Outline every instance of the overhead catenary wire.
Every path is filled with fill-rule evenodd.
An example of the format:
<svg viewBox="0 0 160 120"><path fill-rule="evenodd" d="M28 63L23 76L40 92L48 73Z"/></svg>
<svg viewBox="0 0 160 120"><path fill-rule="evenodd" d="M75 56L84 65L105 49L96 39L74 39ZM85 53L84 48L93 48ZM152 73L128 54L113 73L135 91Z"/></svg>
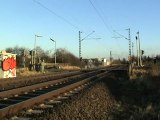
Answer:
<svg viewBox="0 0 160 120"><path fill-rule="evenodd" d="M99 17L103 23L110 33L113 33L113 31L106 23L104 19L100 13L91 0L89 0L89 1L91 5L95 11L96 13Z"/></svg>
<svg viewBox="0 0 160 120"><path fill-rule="evenodd" d="M31 0L40 6L45 9L49 12L57 17L65 22L69 25L78 30L79 30L79 27L75 25L65 18L59 15L55 12L46 6L44 5L40 2L36 0Z"/></svg>
<svg viewBox="0 0 160 120"><path fill-rule="evenodd" d="M117 38L115 39L120 38L125 38L126 40L126 37L122 35L121 35L114 30L112 26L107 25L104 19L101 14L95 6L91 0L89 0L90 3L94 9L96 13L99 17L105 26L111 34L114 34L115 33L119 35L118 37L111 37L113 38ZM120 46L119 42L117 40L116 42L118 47L120 47L122 49Z"/></svg>
<svg viewBox="0 0 160 120"><path fill-rule="evenodd" d="M112 31L120 36L121 37L116 37L119 38L124 38L128 40L128 38L127 38L123 35L114 30Z"/></svg>

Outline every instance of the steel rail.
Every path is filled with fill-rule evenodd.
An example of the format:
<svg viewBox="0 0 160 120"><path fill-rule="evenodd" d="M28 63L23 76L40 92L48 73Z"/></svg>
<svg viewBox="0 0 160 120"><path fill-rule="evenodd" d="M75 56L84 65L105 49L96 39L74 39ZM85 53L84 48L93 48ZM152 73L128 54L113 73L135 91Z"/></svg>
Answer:
<svg viewBox="0 0 160 120"><path fill-rule="evenodd" d="M41 82L48 81L51 79L51 80L56 79L54 80L58 79L71 76L81 74L83 73L79 71L75 71L77 72L66 73L54 75L55 74L49 74L37 76L26 77L20 78L7 79L3 80L5 79L0 80L0 91L6 90L18 87L26 86L27 85L36 84Z"/></svg>
<svg viewBox="0 0 160 120"><path fill-rule="evenodd" d="M92 77L90 77L86 79L81 80L72 84L70 84L61 88L48 92L39 96L28 99L24 101L20 102L16 104L13 104L2 109L0 109L0 119L2 119L7 116L10 115L16 114L16 113L25 108L26 109L31 107L35 105L36 104L42 103L44 100L53 98L54 97L64 93L67 91L69 91L77 87L90 81L94 81L94 80L99 78L100 77L104 76L109 72L107 71L108 72L97 74L99 75L95 75Z"/></svg>
<svg viewBox="0 0 160 120"><path fill-rule="evenodd" d="M10 78L0 79L0 91L6 90L18 87L22 87L24 86L38 83L48 81L49 81L51 77L52 81L54 77L54 79L59 79L64 77L68 77L74 75L82 74L84 72L82 71L87 72L96 71L97 69L88 69L90 70L86 70L76 71L64 73L54 74L53 73L51 74L52 73L46 74L42 74L34 76L27 76L14 78ZM106 67L103 67L98 69L102 69L104 68L107 69L111 69L116 67L114 66L110 66Z"/></svg>
<svg viewBox="0 0 160 120"><path fill-rule="evenodd" d="M54 79L49 81L36 84L35 84L28 86L27 86L16 88L13 89L0 92L0 99L11 97L13 97L15 95L24 94L25 92L29 92L33 90L40 89L38 88L43 88L47 86L54 85L60 83L62 83L68 80L73 80L79 78L85 79L84 78L93 74L95 74L101 71L92 71L94 72L85 73L78 75L73 76L60 79L54 80Z"/></svg>
<svg viewBox="0 0 160 120"><path fill-rule="evenodd" d="M90 72L98 70L96 69L92 69L90 70L77 71L73 72L59 74L53 75L55 74L45 74L38 76L32 76L20 78L16 78L6 79L5 80L1 79L0 82L0 92L8 90L15 88L27 86L36 84L44 82L58 79L71 76L76 75L83 74L85 72ZM106 69L110 70L116 67L114 66L110 66L108 67L104 67L99 69Z"/></svg>

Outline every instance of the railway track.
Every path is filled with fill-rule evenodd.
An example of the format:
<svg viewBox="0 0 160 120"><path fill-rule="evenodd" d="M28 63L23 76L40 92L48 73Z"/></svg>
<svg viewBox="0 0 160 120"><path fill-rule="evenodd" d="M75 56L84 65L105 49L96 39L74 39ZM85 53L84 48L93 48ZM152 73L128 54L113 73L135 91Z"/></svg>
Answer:
<svg viewBox="0 0 160 120"><path fill-rule="evenodd" d="M74 72L69 72L57 74L43 74L35 76L29 76L16 78L2 79L0 81L0 92L15 88L26 86L32 85L35 84L41 83L52 80L54 79L54 80L62 78L76 75L81 74L83 73L79 71L72 71Z"/></svg>
<svg viewBox="0 0 160 120"><path fill-rule="evenodd" d="M17 78L0 79L0 92L15 88L26 86L32 85L35 84L41 83L52 80L54 79L54 80L66 77L70 77L71 76L83 74L85 72L89 72L94 71L97 69L93 69L91 70L75 71L70 72L66 72L54 74L42 74L34 76L19 77ZM115 67L110 66L112 67L107 67L107 69L111 69Z"/></svg>
<svg viewBox="0 0 160 120"><path fill-rule="evenodd" d="M107 70L106 69L93 71L85 73L76 73L72 75L63 76L62 78L56 79L49 77L48 79L38 83L20 87L14 88L14 87L9 89L3 90L0 93L0 119L3 119L7 117L10 117L25 109L25 114L29 113L31 114L38 113L42 112L36 109L30 109L34 106L38 106L38 108L48 108L53 107L53 104L60 103L62 99L66 99L67 97L76 93L80 90L86 87L94 82L98 79L100 79L104 77L108 73L112 70L119 69L114 67L113 67ZM47 79L46 75L43 79ZM19 117L15 118L18 120ZM26 118L24 119L29 119L27 118Z"/></svg>

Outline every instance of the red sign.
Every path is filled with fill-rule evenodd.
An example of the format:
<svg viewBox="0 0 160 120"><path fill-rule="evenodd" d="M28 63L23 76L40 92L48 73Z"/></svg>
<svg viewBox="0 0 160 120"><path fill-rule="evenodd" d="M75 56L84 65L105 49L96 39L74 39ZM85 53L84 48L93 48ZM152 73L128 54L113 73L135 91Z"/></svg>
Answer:
<svg viewBox="0 0 160 120"><path fill-rule="evenodd" d="M12 58L8 58L3 61L2 67L4 71L8 71L7 70L16 68L16 59L15 61L14 57L10 57Z"/></svg>

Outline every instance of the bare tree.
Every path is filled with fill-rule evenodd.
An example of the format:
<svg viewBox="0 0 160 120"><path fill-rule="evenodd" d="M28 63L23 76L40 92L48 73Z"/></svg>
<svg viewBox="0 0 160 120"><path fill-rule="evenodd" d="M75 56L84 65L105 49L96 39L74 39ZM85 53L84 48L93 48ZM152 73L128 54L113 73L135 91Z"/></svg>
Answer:
<svg viewBox="0 0 160 120"><path fill-rule="evenodd" d="M57 60L57 62L62 63L70 63L72 65L80 65L80 62L78 58L74 55L65 49L64 48L60 48L56 50Z"/></svg>
<svg viewBox="0 0 160 120"><path fill-rule="evenodd" d="M11 48L13 47L10 47L6 48L6 52L16 54L16 63L17 67L22 67L24 63L25 64L29 64L29 62L26 56L28 53L29 55L29 49L28 49L24 47L14 46L16 47Z"/></svg>

